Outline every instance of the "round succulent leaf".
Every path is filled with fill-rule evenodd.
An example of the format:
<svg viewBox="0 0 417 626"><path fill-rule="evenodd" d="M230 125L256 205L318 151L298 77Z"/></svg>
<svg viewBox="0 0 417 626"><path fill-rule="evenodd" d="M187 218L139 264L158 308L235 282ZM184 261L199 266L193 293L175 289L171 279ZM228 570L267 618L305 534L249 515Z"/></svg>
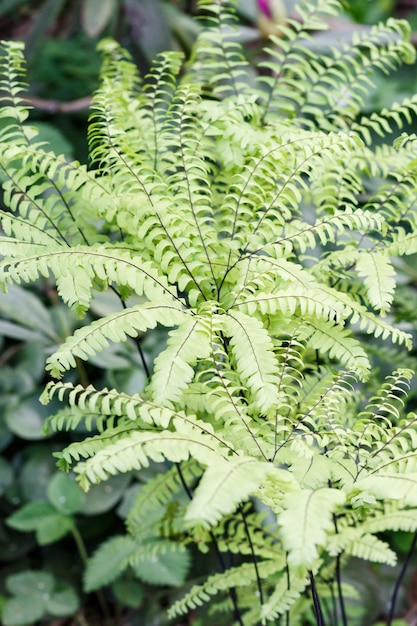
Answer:
<svg viewBox="0 0 417 626"><path fill-rule="evenodd" d="M79 511L85 499L85 495L78 484L69 476L59 472L54 475L49 483L47 490L48 499L57 510L64 515L73 515Z"/></svg>
<svg viewBox="0 0 417 626"><path fill-rule="evenodd" d="M27 570L19 573L9 575L6 580L6 589L12 594L17 596L21 595L36 594L42 595L51 593L55 585L54 577L51 573L43 571L31 570Z"/></svg>
<svg viewBox="0 0 417 626"><path fill-rule="evenodd" d="M3 607L2 614L2 622L3 626L26 626L34 623L42 617L44 613L44 603L41 597L37 594L29 594L25 595L20 595L6 601Z"/></svg>
<svg viewBox="0 0 417 626"><path fill-rule="evenodd" d="M79 599L74 589L68 585L60 585L49 597L45 599L45 608L48 613L54 616L61 617L72 615L76 613L80 604Z"/></svg>

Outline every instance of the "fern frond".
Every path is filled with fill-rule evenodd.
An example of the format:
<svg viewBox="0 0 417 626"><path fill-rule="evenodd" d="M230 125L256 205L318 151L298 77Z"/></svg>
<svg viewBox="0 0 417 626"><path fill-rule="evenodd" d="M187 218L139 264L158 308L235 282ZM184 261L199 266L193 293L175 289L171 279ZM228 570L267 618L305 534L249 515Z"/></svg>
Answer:
<svg viewBox="0 0 417 626"><path fill-rule="evenodd" d="M295 566L302 566L310 569L319 556L318 547L325 545L327 532L334 531L333 514L337 507L345 502L345 495L339 490L327 488L322 488L314 491L305 490L288 494L285 499L285 511L278 516L278 521L281 527L281 534L283 545L288 553L288 564ZM320 524L316 523L320 518Z"/></svg>
<svg viewBox="0 0 417 626"><path fill-rule="evenodd" d="M286 24L276 26L279 34L269 37L272 45L264 50L270 58L260 63L260 67L266 69L270 75L260 77L259 82L266 87L267 94L264 98L264 120L280 115L293 118L296 112L298 102L309 86L307 68L310 69L312 54L304 43L312 38L308 31L316 31L325 30L329 27L324 23L322 16L327 15L335 15L340 9L340 2L336 0L317 0L313 2L307 3L305 7L299 6L298 11L302 20L286 20Z"/></svg>
<svg viewBox="0 0 417 626"><path fill-rule="evenodd" d="M170 618L187 613L211 599L211 597L236 586L241 586L245 587L253 585L256 579L256 571L252 563L243 563L242 565L231 568L224 572L210 576L203 585L195 585L188 594L178 601L169 609L168 614ZM267 577L283 568L283 564L274 560L272 561L263 561L258 564L258 571L261 579Z"/></svg>
<svg viewBox="0 0 417 626"><path fill-rule="evenodd" d="M240 456L226 460L218 459L215 464L207 468L191 502L188 507L185 517L186 522L192 524L200 523L204 526L213 526L225 515L234 511L239 504L258 489L262 482L270 476L274 482L276 490L284 490L294 488L294 483L291 476L287 472L274 468L268 463L257 461L253 458Z"/></svg>
<svg viewBox="0 0 417 626"><path fill-rule="evenodd" d="M259 411L264 412L277 402L277 382L275 358L273 351L273 344L266 330L260 321L239 311L233 311L228 314L224 321L224 334L230 338L230 349L238 371L242 379L247 385L250 391L253 403Z"/></svg>
<svg viewBox="0 0 417 626"><path fill-rule="evenodd" d="M108 346L110 342L119 343L125 341L130 337L137 337L141 333L151 328L155 328L158 323L169 327L183 322L187 315L184 311L179 308L163 302L159 304L154 299L153 304L138 305L107 316L75 331L47 361L47 369L55 379L61 377L63 372L76 366L76 358L86 360Z"/></svg>
<svg viewBox="0 0 417 626"><path fill-rule="evenodd" d="M0 83L0 89L3 93L0 99L0 118L7 119L7 125L0 131L0 139L6 143L21 144L28 144L37 133L36 129L27 127L23 125L28 117L30 108L22 95L26 90L26 75L24 53L24 46L22 42L8 40L2 40L0 43L1 50L0 63L1 70Z"/></svg>
<svg viewBox="0 0 417 626"><path fill-rule="evenodd" d="M187 388L194 376L193 367L199 359L207 358L211 354L213 330L211 320L197 315L180 323L178 328L169 332L168 347L156 359L154 365L154 373L149 387L153 400L159 404L170 406L179 399L183 390ZM173 326L171 322L168 326Z"/></svg>
<svg viewBox="0 0 417 626"><path fill-rule="evenodd" d="M86 461L78 464L73 468L81 485L86 491L92 485L105 480L110 476L149 466L150 460L157 462L168 460L174 463L185 461L191 456L203 464L208 465L215 459L221 459L231 449L230 445L224 447L221 438L209 432L207 427L202 431L197 424L193 425L189 422L180 423L181 419L174 419L175 432L168 431L156 432L140 432L134 429L134 425L120 427L126 431L126 436L121 436L121 432L116 432L114 441L110 440L111 431L100 436L88 439L83 443L68 447L63 453L64 457L70 459L73 454L78 456L91 457ZM108 437L109 443L105 442Z"/></svg>
<svg viewBox="0 0 417 626"><path fill-rule="evenodd" d="M240 94L245 93L248 89L249 73L247 68L248 64L244 57L241 45L236 40L237 36L234 12L236 3L232 0L220 0L220 2L213 2L213 0L199 0L199 7L204 11L209 27L204 29L199 35L191 53L189 73L189 79L194 83L206 85L212 90L214 95L220 98L232 97L236 100Z"/></svg>

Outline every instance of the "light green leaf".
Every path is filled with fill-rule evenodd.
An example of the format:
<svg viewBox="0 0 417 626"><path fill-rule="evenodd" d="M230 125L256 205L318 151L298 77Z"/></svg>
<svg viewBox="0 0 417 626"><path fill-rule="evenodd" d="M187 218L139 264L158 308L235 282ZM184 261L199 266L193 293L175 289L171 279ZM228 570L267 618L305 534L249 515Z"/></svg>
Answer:
<svg viewBox="0 0 417 626"><path fill-rule="evenodd" d="M187 509L185 520L191 524L201 523L206 526L213 526L225 515L234 511L238 505L249 497L260 485L272 471L271 465L251 458L243 457L236 457L229 460L218 459L215 464L207 468L195 492L194 497Z"/></svg>
<svg viewBox="0 0 417 626"><path fill-rule="evenodd" d="M345 495L339 490L327 488L323 488L316 490L305 490L288 494L284 500L285 511L278 516L278 523L281 527L281 536L284 547L288 552L288 562L292 565L310 568L319 556L319 547L325 546L327 533L334 530L333 513L345 500Z"/></svg>

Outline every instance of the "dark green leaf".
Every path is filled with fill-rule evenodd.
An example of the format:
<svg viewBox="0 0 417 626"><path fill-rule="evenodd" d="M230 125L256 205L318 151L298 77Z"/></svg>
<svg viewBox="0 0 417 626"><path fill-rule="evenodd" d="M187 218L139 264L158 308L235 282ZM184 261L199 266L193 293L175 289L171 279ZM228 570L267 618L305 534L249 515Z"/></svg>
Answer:
<svg viewBox="0 0 417 626"><path fill-rule="evenodd" d="M111 585L111 589L117 600L122 606L126 606L132 608L139 608L144 599L144 590L141 584L138 580L126 579L122 577L117 580Z"/></svg>

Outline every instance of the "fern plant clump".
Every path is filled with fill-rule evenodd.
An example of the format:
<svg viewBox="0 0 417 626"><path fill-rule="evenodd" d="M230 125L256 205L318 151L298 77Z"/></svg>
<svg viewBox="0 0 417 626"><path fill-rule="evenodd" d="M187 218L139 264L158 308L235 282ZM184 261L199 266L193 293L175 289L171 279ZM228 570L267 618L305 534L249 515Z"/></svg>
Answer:
<svg viewBox="0 0 417 626"><path fill-rule="evenodd" d="M100 546L86 569L85 588L90 591L111 582L128 568L152 584L152 563L160 559L171 573L164 582L175 586L186 578L192 549L216 553L220 568L174 603L169 613L173 618L208 602L215 621L217 611L232 615L233 623L247 626L271 623L300 624L314 610L317 624L323 624L323 603L331 603L339 624L347 624L346 601L355 591L341 580L341 567L350 556L394 566L397 556L379 534L389 530L417 531L417 476L416 415L403 410L413 371L400 367L376 386L369 340L396 347L397 356L411 347L411 334L389 317L395 296L395 258L417 253L415 138L400 131L417 111L417 98L368 117L361 116L361 107L375 71L389 72L415 58L406 22L391 20L355 37L351 44L313 53L308 46L309 32L327 28L324 18L341 10L338 0L310 0L299 9L300 18L281 27L281 37L272 36L255 81L235 35L233 5L201 0L206 22L186 67L178 52L159 55L149 75L142 81L127 52L108 39L100 44L103 60L101 86L93 101L89 130L90 168L51 152L28 121L22 46L15 42L3 42L1 59L4 127L0 135L0 167L3 191L0 279L4 286L53 278L59 297L81 317L89 310L96 292L113 291L115 311L80 327L47 359L49 378L41 401L57 398L65 405L48 423L49 430L70 430L83 423L90 436L65 448L59 455L59 468L73 472L84 490L112 476L163 462L165 470L143 486L128 516L126 532ZM136 341L149 381L137 393L77 384L71 371L112 344ZM142 338L155 329L166 329L166 346L150 364L143 353ZM374 147L373 137L395 134L396 140Z"/></svg>

